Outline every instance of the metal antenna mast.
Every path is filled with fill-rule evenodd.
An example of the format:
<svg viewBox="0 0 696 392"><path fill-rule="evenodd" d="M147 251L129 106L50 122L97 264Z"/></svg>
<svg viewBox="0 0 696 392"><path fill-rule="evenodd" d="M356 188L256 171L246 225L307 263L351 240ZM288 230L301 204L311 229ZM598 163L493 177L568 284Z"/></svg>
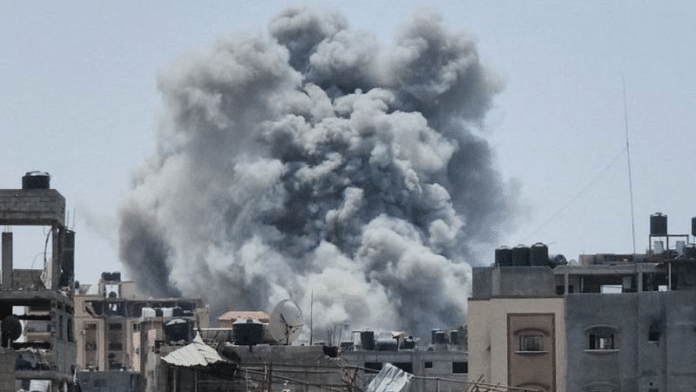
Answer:
<svg viewBox="0 0 696 392"><path fill-rule="evenodd" d="M626 146L627 160L628 170L629 188L630 194L631 216L632 235L633 245L633 253L636 254L636 240L635 229L634 206L633 187L632 182L631 161L630 156L629 139L628 124L627 109L626 92L625 81L625 77L622 76L623 88L624 109L625 131Z"/></svg>

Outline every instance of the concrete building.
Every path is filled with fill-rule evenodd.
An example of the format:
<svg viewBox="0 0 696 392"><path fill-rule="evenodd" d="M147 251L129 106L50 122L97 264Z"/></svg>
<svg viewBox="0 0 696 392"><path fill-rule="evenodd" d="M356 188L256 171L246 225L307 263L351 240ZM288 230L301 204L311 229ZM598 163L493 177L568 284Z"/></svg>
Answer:
<svg viewBox="0 0 696 392"><path fill-rule="evenodd" d="M162 391L160 383L163 378L158 372L163 346L181 347L193 340L195 328L208 328L209 320L208 309L200 298L143 298L137 293L134 282L121 280L120 272L105 272L96 286L82 285L76 289L75 302L75 322L78 332L76 361L80 385L83 391L99 390L103 384L113 388L117 383L123 391Z"/></svg>
<svg viewBox="0 0 696 392"><path fill-rule="evenodd" d="M31 172L22 177L22 189L0 189L0 225L5 227L2 237L2 273L0 291L0 316L2 331L2 350L0 354L0 364L14 363L14 373L4 374L0 387L2 391L19 389L49 391L72 390L76 347L75 339L73 295L75 233L65 227L65 199L60 193L50 187L50 178L47 173ZM39 268L22 269L15 267L14 253L15 237L12 228L18 226L45 230L47 234L41 248L35 250L42 261L37 263Z"/></svg>
<svg viewBox="0 0 696 392"><path fill-rule="evenodd" d="M696 384L696 297L696 247L687 244L689 235L667 235L665 216L663 230L654 230L653 216L651 222L650 246L646 254L612 254L580 255L579 265L565 265L552 260L543 246L497 250L495 266L473 269L473 292L469 302L469 344L470 374L472 378L482 377L488 382L543 391L630 391L651 392L692 390ZM696 218L692 223L692 235L696 236Z"/></svg>

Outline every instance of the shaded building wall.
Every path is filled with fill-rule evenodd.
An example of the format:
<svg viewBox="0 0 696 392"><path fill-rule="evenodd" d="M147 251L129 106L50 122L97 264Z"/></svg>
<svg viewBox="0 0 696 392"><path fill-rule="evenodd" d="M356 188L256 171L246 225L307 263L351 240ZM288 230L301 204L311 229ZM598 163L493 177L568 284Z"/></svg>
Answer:
<svg viewBox="0 0 696 392"><path fill-rule="evenodd" d="M17 390L15 386L15 368L16 354L13 350L0 347L0 392L14 392Z"/></svg>
<svg viewBox="0 0 696 392"><path fill-rule="evenodd" d="M696 291L672 291L611 294L576 294L567 296L568 354L568 385L573 387L569 391L585 391L593 388L597 389L648 392L693 390L696 380L696 369L693 365L696 361ZM613 334L613 346L601 347L596 344L597 336Z"/></svg>

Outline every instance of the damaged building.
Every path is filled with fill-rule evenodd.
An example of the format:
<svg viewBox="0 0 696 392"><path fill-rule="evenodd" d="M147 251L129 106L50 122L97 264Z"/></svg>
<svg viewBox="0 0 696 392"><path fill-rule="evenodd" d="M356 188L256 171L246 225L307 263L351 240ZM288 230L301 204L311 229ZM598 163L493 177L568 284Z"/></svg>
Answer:
<svg viewBox="0 0 696 392"><path fill-rule="evenodd" d="M0 225L4 226L2 237L2 271L0 293L0 326L2 330L2 348L0 352L0 362L4 368L12 368L9 373L3 373L3 380L0 386L2 392L16 391L20 389L38 391L64 391L73 389L73 375L76 351L73 296L75 232L65 227L65 198L57 191L50 188L50 175L40 172L29 172L22 179L22 189L0 189ZM38 228L47 233L42 248L32 250L40 261L34 263L31 269L15 268L14 247L16 240L12 228L17 226Z"/></svg>
<svg viewBox="0 0 696 392"><path fill-rule="evenodd" d="M469 353L471 360L471 376L492 383L542 391L603 391L632 391L649 392L693 390L696 380L696 307L696 250L688 234L667 234L667 216L656 214L651 217L649 247L645 254L603 254L581 255L577 264L566 264L563 258L549 257L547 247L542 244L497 249L494 266L473 268L473 292L469 302ZM692 221L692 236L696 236L696 217Z"/></svg>

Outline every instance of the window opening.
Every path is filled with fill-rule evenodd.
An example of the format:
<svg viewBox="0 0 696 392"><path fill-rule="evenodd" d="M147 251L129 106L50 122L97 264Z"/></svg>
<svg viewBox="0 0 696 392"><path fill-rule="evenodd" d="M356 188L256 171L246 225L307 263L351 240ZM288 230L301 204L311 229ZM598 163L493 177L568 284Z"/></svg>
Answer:
<svg viewBox="0 0 696 392"><path fill-rule="evenodd" d="M457 374L463 374L468 373L468 362L453 362L452 365L452 373Z"/></svg>
<svg viewBox="0 0 696 392"><path fill-rule="evenodd" d="M613 333L605 332L597 332L589 334L589 350L610 350L615 349L615 339Z"/></svg>
<svg viewBox="0 0 696 392"><path fill-rule="evenodd" d="M526 334L520 336L519 347L519 351L542 351L542 335L534 335Z"/></svg>

